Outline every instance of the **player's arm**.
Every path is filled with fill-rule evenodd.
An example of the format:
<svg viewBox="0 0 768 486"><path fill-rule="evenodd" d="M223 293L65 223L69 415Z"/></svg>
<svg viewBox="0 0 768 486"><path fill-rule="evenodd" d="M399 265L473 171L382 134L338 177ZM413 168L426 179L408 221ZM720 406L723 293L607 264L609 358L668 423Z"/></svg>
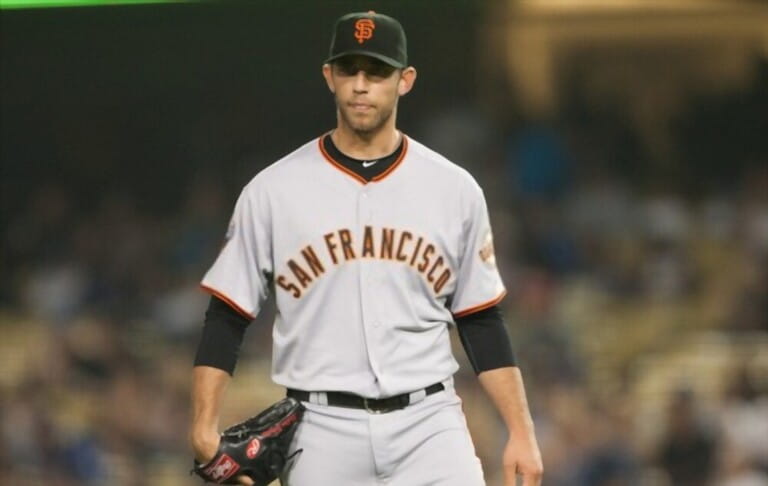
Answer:
<svg viewBox="0 0 768 486"><path fill-rule="evenodd" d="M206 462L215 455L219 442L219 426L220 408L225 392L235 368L246 328L250 321L217 297L212 296L205 317L205 323L195 359L192 384L192 421L190 433L190 439L197 461Z"/></svg>
<svg viewBox="0 0 768 486"><path fill-rule="evenodd" d="M499 306L494 306L487 309L455 319L462 344L483 388L489 396L502 417L509 431L509 440L503 456L506 485L514 486L518 474L523 475L523 486L536 486L541 484L542 470L542 462L536 439L520 370L517 366L507 330Z"/></svg>
<svg viewBox="0 0 768 486"><path fill-rule="evenodd" d="M219 445L219 420L221 403L231 377L226 371L208 366L195 366L193 370L192 395L192 422L190 434L190 441L197 461L205 463L212 459L216 453Z"/></svg>
<svg viewBox="0 0 768 486"><path fill-rule="evenodd" d="M231 376L227 371L208 366L195 366L193 372L192 401L193 408L192 413L192 425L190 435L190 439L196 460L203 464L209 462L217 453L220 443L219 426L220 406ZM241 475L236 478L239 484L246 486L251 486L255 483L248 477Z"/></svg>
<svg viewBox="0 0 768 486"><path fill-rule="evenodd" d="M509 432L509 440L503 455L503 463L505 470L505 485L514 486L518 474L523 477L523 486L540 486L543 472L542 460L535 435L533 423L529 409L521 373L518 367L513 366L484 371L479 374L478 378L485 391L489 396L502 417Z"/></svg>

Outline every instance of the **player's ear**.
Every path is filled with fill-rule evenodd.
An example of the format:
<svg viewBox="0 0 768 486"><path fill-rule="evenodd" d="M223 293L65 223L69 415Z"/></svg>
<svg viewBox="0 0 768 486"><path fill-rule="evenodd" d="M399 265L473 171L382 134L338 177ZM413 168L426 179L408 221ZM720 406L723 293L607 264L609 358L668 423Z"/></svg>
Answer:
<svg viewBox="0 0 768 486"><path fill-rule="evenodd" d="M398 95L402 96L408 93L412 88L415 82L417 75L416 68L410 66L402 70L398 84Z"/></svg>
<svg viewBox="0 0 768 486"><path fill-rule="evenodd" d="M323 76L331 93L335 93L335 86L333 81L332 72L332 66L327 63L322 65L322 70Z"/></svg>

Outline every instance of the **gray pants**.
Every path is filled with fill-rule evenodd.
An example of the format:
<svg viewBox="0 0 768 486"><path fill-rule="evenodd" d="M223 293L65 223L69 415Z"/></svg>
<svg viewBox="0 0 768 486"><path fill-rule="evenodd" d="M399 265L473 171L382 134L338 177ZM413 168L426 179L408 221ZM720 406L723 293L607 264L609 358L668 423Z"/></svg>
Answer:
<svg viewBox="0 0 768 486"><path fill-rule="evenodd" d="M362 410L328 406L312 403L304 403L307 409L295 435L292 450L303 449L282 483L287 486L485 486L483 472L468 431L460 400L451 384L447 383L446 390L428 396L404 409L382 414L375 414Z"/></svg>

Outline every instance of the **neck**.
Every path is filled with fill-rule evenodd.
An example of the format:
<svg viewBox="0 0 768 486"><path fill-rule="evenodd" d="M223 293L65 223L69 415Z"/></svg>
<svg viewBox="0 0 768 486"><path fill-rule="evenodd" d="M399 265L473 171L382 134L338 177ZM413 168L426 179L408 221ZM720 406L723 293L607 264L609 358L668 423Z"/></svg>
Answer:
<svg viewBox="0 0 768 486"><path fill-rule="evenodd" d="M340 121L337 127L331 134L332 141L340 151L351 158L362 160L370 160L384 157L392 153L398 146L400 142L400 134L396 129L392 119L392 123L386 123L381 129L369 134L361 134L355 131L345 124Z"/></svg>

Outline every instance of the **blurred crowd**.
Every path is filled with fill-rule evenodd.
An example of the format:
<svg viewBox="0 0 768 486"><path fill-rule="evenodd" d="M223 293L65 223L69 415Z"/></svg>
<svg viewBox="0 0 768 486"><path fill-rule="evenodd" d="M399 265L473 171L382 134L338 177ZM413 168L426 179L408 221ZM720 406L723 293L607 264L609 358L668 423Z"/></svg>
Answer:
<svg viewBox="0 0 768 486"><path fill-rule="evenodd" d="M671 180L650 169L644 172L618 163L636 155L620 137L605 136L607 126L588 128L576 123L522 123L498 136L480 116L470 110L438 115L414 136L467 166L486 189L502 273L510 292L503 305L517 358L524 374L545 463L545 486L667 485L672 486L768 486L768 151L759 151L732 171L738 176L721 181L711 174L696 184L674 184L697 178L697 166L688 164ZM79 188L52 179L32 185L24 208L7 219L3 234L3 280L0 284L0 480L3 484L64 486L108 484L131 486L193 484L187 443L188 389L193 356L208 299L197 284L218 251L238 188L222 181L211 171L180 179L185 196L178 206L161 212L144 202L140 190L105 191L98 199L80 197ZM280 391L268 383L271 309L251 325L226 407L226 421L242 420L279 396ZM462 368L456 378L489 485L500 485L499 460L506 436L457 345ZM764 86L758 93L758 106L766 106ZM253 173L268 162L254 157ZM714 148L728 140L699 141Z"/></svg>

